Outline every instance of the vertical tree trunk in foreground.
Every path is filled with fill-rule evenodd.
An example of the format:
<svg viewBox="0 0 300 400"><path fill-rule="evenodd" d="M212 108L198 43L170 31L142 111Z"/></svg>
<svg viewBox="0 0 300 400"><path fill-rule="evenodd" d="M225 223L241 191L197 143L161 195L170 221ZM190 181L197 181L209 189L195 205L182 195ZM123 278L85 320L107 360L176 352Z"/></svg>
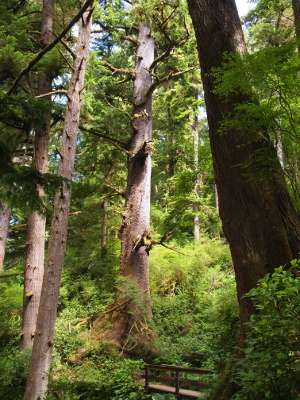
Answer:
<svg viewBox="0 0 300 400"><path fill-rule="evenodd" d="M249 96L236 93L228 95L226 100L218 98L213 92L215 79L210 75L212 68L222 67L224 53L241 52L246 51L241 25L234 0L188 0L189 9L195 30L203 82L215 176L218 193L220 214L225 234L229 243L234 264L241 321L240 334L240 344L245 336L245 324L255 309L249 298L243 299L243 295L256 286L257 280L281 265L287 264L299 255L300 245L300 223L291 200L274 147L263 128L250 138L247 132L232 128L221 135L219 129L223 116L234 115L235 104L249 102ZM232 396L228 384L223 393L219 392L214 399L228 399Z"/></svg>
<svg viewBox="0 0 300 400"><path fill-rule="evenodd" d="M65 182L59 191L55 196L48 249L39 310L32 355L26 388L24 400L44 399L46 395L51 362L54 331L62 268L66 244L71 192L70 183ZM68 95L68 99L63 134L60 165L58 171L59 175L71 181L73 171L82 94L92 21L91 15L92 11L89 7L81 19L75 57Z"/></svg>
<svg viewBox="0 0 300 400"><path fill-rule="evenodd" d="M134 90L133 97L132 130L129 148L127 185L125 211L123 215L121 246L120 275L132 279L135 283L140 293L146 297L148 315L152 317L149 287L149 241L151 170L152 119L152 95L147 96L147 92L152 84L152 79L149 69L154 59L154 40L151 35L151 29L144 23L139 29L138 39L139 45L136 51ZM134 305L130 301L124 310L125 319L121 318L114 325L114 333L118 340L126 339L133 326L137 326L143 318L141 310L137 307L133 309Z"/></svg>
<svg viewBox="0 0 300 400"><path fill-rule="evenodd" d="M34 334L36 326L36 321L40 299L44 269L45 239L45 231L46 217L35 211L28 215L25 265L24 276L23 316L22 321L22 329L20 341L20 351L33 344ZM43 125L41 129L35 133L34 152L32 165L38 172L45 173L48 169L48 157L50 134L50 115L45 115ZM54 0L44 0L43 4L41 28L41 42L44 48L52 41L53 29ZM52 72L50 67L38 76L38 95L45 94L51 92L52 84ZM44 195L43 188L37 187L40 196ZM44 96L45 101L49 101L52 97Z"/></svg>
<svg viewBox="0 0 300 400"><path fill-rule="evenodd" d="M107 242L107 221L108 217L107 213L108 207L108 196L107 198L108 193L108 189L105 185L103 192L104 192L104 198L102 204L103 212L102 227L101 248L101 257L105 256L107 252L106 246ZM105 183L107 179L109 174L110 168L110 164L109 162L105 162L104 167L104 175Z"/></svg>
<svg viewBox="0 0 300 400"><path fill-rule="evenodd" d="M5 256L6 242L8 234L9 224L11 215L11 211L7 206L6 204L2 204L1 206L0 204L0 274L3 270L4 260Z"/></svg>
<svg viewBox="0 0 300 400"><path fill-rule="evenodd" d="M295 29L296 37L299 41L300 39L300 1L298 0L292 0L292 4L294 19ZM298 44L298 54L300 54L300 44Z"/></svg>
<svg viewBox="0 0 300 400"><path fill-rule="evenodd" d="M198 154L199 150L199 124L198 113L197 111L193 118L193 122L192 129L193 133L194 149L194 168L196 172L197 170L198 171L199 165L199 158ZM199 204L196 200L193 205L193 209L195 214L194 217L194 241L198 241L200 236L199 217ZM199 195L199 176L198 172L195 178L194 187L194 192L198 199ZM197 102L198 98L199 92L197 87L195 90L195 96ZM198 107L197 105L197 110L198 111Z"/></svg>

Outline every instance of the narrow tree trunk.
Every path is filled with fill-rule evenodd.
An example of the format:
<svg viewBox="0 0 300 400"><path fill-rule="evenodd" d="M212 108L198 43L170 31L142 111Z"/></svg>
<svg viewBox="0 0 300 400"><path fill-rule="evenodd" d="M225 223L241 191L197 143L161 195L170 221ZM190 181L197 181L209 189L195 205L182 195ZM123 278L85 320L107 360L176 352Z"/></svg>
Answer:
<svg viewBox="0 0 300 400"><path fill-rule="evenodd" d="M199 159L198 155L199 149L199 128L198 111L198 107L197 105L197 110L195 115L193 117L193 126L192 126L194 146L194 168L196 170L194 171L198 171L199 165ZM194 241L198 241L200 236L199 219L199 204L196 200L193 205L194 215ZM198 199L199 195L199 176L198 172L195 178L194 187L194 192ZM195 97L197 102L199 93L198 88L196 88L195 93Z"/></svg>
<svg viewBox="0 0 300 400"><path fill-rule="evenodd" d="M221 135L219 129L223 116L233 115L236 104L249 102L250 96L233 93L226 100L218 98L214 91L214 80L211 70L222 66L224 53L245 52L245 45L239 18L234 0L188 0L189 8L196 34L207 112L215 176L218 191L220 214L224 231L230 246L235 272L240 313L240 345L245 337L246 328L244 324L255 311L250 298L243 298L244 294L257 285L257 280L281 265L286 265L294 258L298 257L300 248L300 222L292 203L274 147L263 128L250 138L246 131L240 131L236 128L229 129ZM215 399L229 399L232 393L230 385L226 385L223 394L219 392Z"/></svg>
<svg viewBox="0 0 300 400"><path fill-rule="evenodd" d="M59 192L55 195L47 257L42 289L42 293L38 316L32 355L26 388L24 400L35 400L39 397L43 400L46 395L52 355L53 339L63 260L66 245L71 189L70 183L65 182ZM71 181L73 171L80 112L81 101L91 28L91 7L84 14L81 20L72 75L70 84L63 134L63 139L61 153L61 159L58 171L59 175Z"/></svg>
<svg viewBox="0 0 300 400"><path fill-rule="evenodd" d="M144 23L139 29L138 39L139 45L136 51L136 61L135 65L136 75L134 82L132 129L128 160L128 171L125 209L121 231L121 248L120 275L132 279L135 283L140 293L146 295L146 307L148 315L152 316L149 288L149 243L151 169L152 119L152 96L147 96L147 92L151 85L152 78L148 69L154 58L154 41L151 35L151 29ZM114 335L122 342L126 341L130 332L134 332L133 326L137 326L144 317L140 308L135 308L130 301L124 310L127 317L116 321L114 325Z"/></svg>
<svg viewBox="0 0 300 400"><path fill-rule="evenodd" d="M103 211L102 228L101 247L101 256L103 257L106 255L107 251L106 245L107 241L107 217L108 201L107 197L104 197L102 205ZM104 196L106 194L107 190L105 190L104 192Z"/></svg>
<svg viewBox="0 0 300 400"><path fill-rule="evenodd" d="M108 200L107 196L108 192L108 188L106 186L104 189L104 197L102 205L103 211L102 229L101 246L101 256L103 257L105 256L107 251L106 247L107 239L107 218ZM104 175L105 181L107 180L110 169L110 163L106 162L104 168Z"/></svg>
<svg viewBox="0 0 300 400"><path fill-rule="evenodd" d="M11 211L6 204L2 204L2 206L0 206L0 274L3 270L4 261L5 255L6 243L8 234L9 224L11 215Z"/></svg>
<svg viewBox="0 0 300 400"><path fill-rule="evenodd" d="M174 126L173 122L169 122L173 120L172 119L171 110L169 106L167 107L168 131L167 135L168 151L168 176L172 178L175 174L175 168L177 160L176 157L175 143Z"/></svg>
<svg viewBox="0 0 300 400"><path fill-rule="evenodd" d="M283 150L283 146L281 134L278 130L278 132L276 132L276 145L277 155L282 169L284 170L285 168L284 157Z"/></svg>
<svg viewBox="0 0 300 400"><path fill-rule="evenodd" d="M36 326L36 321L40 299L44 267L45 239L45 227L46 221L45 216L33 211L28 217L27 229L26 252L24 275L24 286L23 307L22 330L20 340L20 351L33 344L34 334ZM45 173L48 169L48 157L50 134L50 115L45 115L43 127L35 134L34 151L32 165L38 172ZM44 0L43 4L41 28L41 42L45 48L52 40L53 30L54 0ZM45 94L51 92L52 82L52 72L50 67L38 76L38 95ZM44 195L43 188L37 187L40 196ZM48 101L52 98L46 95L43 100Z"/></svg>
<svg viewBox="0 0 300 400"><path fill-rule="evenodd" d="M292 5L294 18L295 28L296 37L299 41L300 39L300 1L298 0L292 0ZM298 53L300 56L300 43L298 46Z"/></svg>

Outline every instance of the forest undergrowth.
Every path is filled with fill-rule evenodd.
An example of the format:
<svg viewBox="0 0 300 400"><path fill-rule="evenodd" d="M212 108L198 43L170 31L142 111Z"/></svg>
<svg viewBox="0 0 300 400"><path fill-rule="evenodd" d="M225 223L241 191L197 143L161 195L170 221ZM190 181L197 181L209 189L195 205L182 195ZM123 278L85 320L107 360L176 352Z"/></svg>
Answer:
<svg viewBox="0 0 300 400"><path fill-rule="evenodd" d="M116 348L109 340L102 339L97 342L91 339L93 331L93 319L110 305L118 285L118 244L111 247L104 258L99 257L96 251L87 258L83 247L80 260L74 256L75 249L70 248L66 257L60 294L59 309L56 325L54 351L49 389L49 399L108 399L112 400L131 399L168 399L159 394L146 395L144 389L143 373L146 362L210 368L218 374L224 366L236 341L238 326L238 307L236 299L234 275L228 247L224 241L203 236L197 245L175 241L171 244L175 251L157 245L151 252L151 292L153 312L153 321L150 326L155 332L157 340L149 345L153 351L143 354L143 349ZM22 275L1 280L0 305L2 312L0 335L0 398L8 400L22 398L29 364L30 351L21 354L18 349L21 324L22 300Z"/></svg>
<svg viewBox="0 0 300 400"><path fill-rule="evenodd" d="M79 247L70 247L66 259L61 287L48 399L71 400L88 399L119 400L144 400L148 399L173 400L173 395L155 393L146 394L144 388L144 368L146 363L181 365L212 369L214 373L208 377L210 387L201 395L201 399L209 399L236 347L239 323L234 274L228 247L224 239L212 239L203 234L198 243L175 239L170 244L175 251L156 245L151 252L151 289L153 320L148 327L155 333L156 340L144 346L132 346L133 341L119 348L110 340L94 332L94 319L111 306L116 290L123 286L131 300L137 303L142 300L133 286L118 277L118 245L112 246L103 258L96 251L86 258L85 249L81 247L82 257L79 261L75 256ZM258 286L249 293L258 312L249 321L250 332L247 338L243 359L237 361L234 378L238 388L235 399L295 399L300 387L299 372L299 301L300 285L294 274L299 268L299 263L296 259L288 271L281 267L258 282ZM23 280L22 274L0 280L0 305L2 312L0 324L0 398L4 400L22 399L29 367L30 350L19 352L19 343L21 324Z"/></svg>

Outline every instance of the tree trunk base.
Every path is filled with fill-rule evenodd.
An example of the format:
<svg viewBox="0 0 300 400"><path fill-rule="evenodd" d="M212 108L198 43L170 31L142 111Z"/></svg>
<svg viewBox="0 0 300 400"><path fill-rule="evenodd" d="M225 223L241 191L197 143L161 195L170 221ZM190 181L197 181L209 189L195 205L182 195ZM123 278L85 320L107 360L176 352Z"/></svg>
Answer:
<svg viewBox="0 0 300 400"><path fill-rule="evenodd" d="M129 301L125 304L112 307L106 312L99 315L92 324L91 331L91 342L96 345L100 342L108 342L113 346L117 348L123 353L132 357L142 358L145 360L151 360L158 355L157 344L157 336L153 329L148 324L146 319L138 309L134 310L132 306L129 307Z"/></svg>
<svg viewBox="0 0 300 400"><path fill-rule="evenodd" d="M230 362L225 368L225 369L222 374L221 377L219 384L210 397L209 400L230 400L232 397L236 392L236 387L235 383L231 381L232 375L230 371L231 367L232 367L232 363Z"/></svg>

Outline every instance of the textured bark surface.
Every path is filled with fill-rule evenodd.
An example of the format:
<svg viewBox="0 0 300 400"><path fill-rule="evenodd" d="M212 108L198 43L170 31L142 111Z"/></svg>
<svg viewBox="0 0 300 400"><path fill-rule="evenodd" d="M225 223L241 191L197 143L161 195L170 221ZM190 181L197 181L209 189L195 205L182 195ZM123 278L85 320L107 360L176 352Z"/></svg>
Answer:
<svg viewBox="0 0 300 400"><path fill-rule="evenodd" d="M39 310L32 355L26 388L24 400L36 400L39 396L42 400L46 396L52 353L54 329L56 316L63 260L65 252L71 193L71 189L69 183L65 183L55 197L51 225L49 242ZM81 20L76 48L76 52L70 84L63 134L60 165L57 174L71 181L73 171L82 94L91 27L91 9L88 9Z"/></svg>
<svg viewBox="0 0 300 400"><path fill-rule="evenodd" d="M28 217L27 229L26 252L24 275L23 317L22 320L22 330L20 338L20 351L33 344L34 334L36 326L36 321L40 299L44 268L45 240L45 227L46 221L44 216L36 212L32 212ZM35 133L34 151L32 167L43 174L48 171L48 157L50 134L50 115L44 115L44 123L41 129ZM43 4L41 28L41 42L44 48L52 41L53 33L54 0L44 0ZM51 92L52 84L52 73L51 68L49 68L39 75L38 82L38 95L42 95ZM40 196L44 195L43 188L37 187ZM47 101L52 98L46 95L43 100Z"/></svg>
<svg viewBox="0 0 300 400"><path fill-rule="evenodd" d="M11 210L8 208L6 204L2 204L1 206L0 204L0 272L4 271L3 270L4 259L5 257L6 242L8 234L9 225L11 214Z"/></svg>
<svg viewBox="0 0 300 400"><path fill-rule="evenodd" d="M122 224L120 272L121 276L132 277L140 291L144 293L148 293L148 312L151 316L151 309L149 287L149 252L145 240L150 233L150 206L151 172L152 128L152 95L147 98L146 94L152 83L152 78L148 70L154 59L154 40L151 34L150 28L145 24L140 27L138 37L139 45L136 52L134 89L133 98L134 104L132 116L132 131L129 150L128 163L128 169L125 210ZM136 314L132 319L137 319L140 317ZM131 329L128 325L126 330Z"/></svg>
<svg viewBox="0 0 300 400"><path fill-rule="evenodd" d="M120 273L124 276L132 276L137 284L140 290L144 291L149 289L149 267L147 247L143 243L142 239L145 232L149 232L150 216L151 161L152 131L152 97L146 98L146 94L152 83L152 78L147 69L153 61L154 57L154 41L151 35L150 28L141 25L138 36L139 44L136 54L136 77L134 81L134 90L133 99L134 103L132 124L133 126L130 143L128 162L128 170L125 211L123 216L121 246L121 252Z"/></svg>
<svg viewBox="0 0 300 400"><path fill-rule="evenodd" d="M197 171L199 167L199 155L198 157L199 151L199 123L198 114L193 115L192 133L193 131L194 154L194 170ZM198 202L194 202L193 206L194 216L194 239L195 241L199 240L200 235L199 216L199 210L200 210ZM200 193L199 192L199 185L200 183L199 174L197 174L195 179L194 186L194 192L198 199ZM196 101L198 100L199 92L198 88L196 88L195 93L195 97Z"/></svg>
<svg viewBox="0 0 300 400"><path fill-rule="evenodd" d="M295 27L295 31L297 39L300 40L300 1L298 0L292 0L292 4L294 19ZM298 45L298 53L300 53L300 45Z"/></svg>
<svg viewBox="0 0 300 400"><path fill-rule="evenodd" d="M207 113L216 184L218 189L219 209L225 235L229 243L234 264L241 320L240 341L245 337L245 328L243 324L248 320L254 309L250 299L243 299L243 295L256 286L257 280L278 266L287 264L294 258L298 257L300 246L300 225L299 218L294 209L274 147L263 129L250 137L249 133L233 128L222 135L218 132L223 115L234 114L234 105L250 100L248 96L237 93L231 95L225 100L219 98L213 93L214 79L210 73L212 68L222 66L224 52L242 52L246 50L237 10L234 0L188 0L189 8L196 34ZM218 395L218 400L230 398L228 385L223 393Z"/></svg>
<svg viewBox="0 0 300 400"><path fill-rule="evenodd" d="M108 188L104 187L103 191L104 195L103 203L102 204L103 212L102 227L101 248L101 256L103 257L105 256L107 251L106 247L107 239L107 223L108 217L107 213L108 207L109 204L107 194L108 196ZM104 168L104 172L105 182L108 178L111 166L111 164L107 162L106 161Z"/></svg>
<svg viewBox="0 0 300 400"><path fill-rule="evenodd" d="M93 325L94 337L100 332L99 337L103 334L108 339L112 339L117 346L121 346L122 350L126 351L130 348L137 348L142 340L146 341L142 346L141 353L146 348L150 341L149 337L141 335L139 329L143 323L143 332L147 332L147 323L144 315L152 317L151 304L149 288L149 245L151 169L152 131L152 96L146 94L152 83L152 79L149 68L154 59L154 40L151 34L151 29L144 23L139 29L138 38L139 44L136 51L135 72L133 95L134 104L131 121L132 131L128 149L128 167L127 184L125 198L125 210L122 215L123 219L121 230L121 242L120 275L135 285L140 298L132 301L130 289L126 292L120 290L116 297L112 312L107 311L106 316L113 324L112 329L105 333L101 333L103 316L99 316Z"/></svg>

